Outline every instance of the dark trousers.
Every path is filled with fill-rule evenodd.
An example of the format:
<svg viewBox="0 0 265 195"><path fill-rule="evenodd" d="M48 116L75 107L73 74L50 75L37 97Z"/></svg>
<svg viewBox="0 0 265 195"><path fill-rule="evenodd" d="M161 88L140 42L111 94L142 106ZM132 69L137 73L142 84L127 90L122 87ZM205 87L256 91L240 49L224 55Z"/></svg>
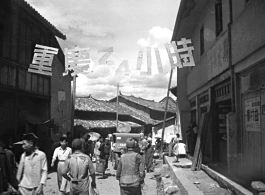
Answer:
<svg viewBox="0 0 265 195"><path fill-rule="evenodd" d="M141 189L141 185L140 185L136 187L120 187L120 195L142 195Z"/></svg>
<svg viewBox="0 0 265 195"><path fill-rule="evenodd" d="M108 165L109 155L105 155L104 157L105 161L105 171L108 167Z"/></svg>

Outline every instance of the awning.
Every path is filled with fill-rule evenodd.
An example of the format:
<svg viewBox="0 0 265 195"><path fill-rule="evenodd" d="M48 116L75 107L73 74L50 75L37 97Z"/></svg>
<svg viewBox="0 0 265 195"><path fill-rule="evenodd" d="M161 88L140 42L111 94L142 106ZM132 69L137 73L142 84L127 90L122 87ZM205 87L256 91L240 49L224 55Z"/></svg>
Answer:
<svg viewBox="0 0 265 195"><path fill-rule="evenodd" d="M34 125L45 125L50 128L58 128L59 126L55 124L53 119L44 120L39 116L31 110L28 108L22 107L24 106L19 106L19 109L23 115L26 120L30 123Z"/></svg>
<svg viewBox="0 0 265 195"><path fill-rule="evenodd" d="M177 97L177 86L175 86L169 89L172 94Z"/></svg>

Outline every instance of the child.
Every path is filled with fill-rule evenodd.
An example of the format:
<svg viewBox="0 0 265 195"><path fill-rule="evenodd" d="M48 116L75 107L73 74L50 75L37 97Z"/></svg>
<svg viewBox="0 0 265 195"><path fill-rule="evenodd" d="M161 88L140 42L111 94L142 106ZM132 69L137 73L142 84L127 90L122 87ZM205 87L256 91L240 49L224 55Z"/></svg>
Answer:
<svg viewBox="0 0 265 195"><path fill-rule="evenodd" d="M178 143L176 143L173 149L173 152L176 157L176 159L172 162L176 163L174 162L180 162L178 161L179 157L186 157L186 146L181 139L180 141L179 139Z"/></svg>

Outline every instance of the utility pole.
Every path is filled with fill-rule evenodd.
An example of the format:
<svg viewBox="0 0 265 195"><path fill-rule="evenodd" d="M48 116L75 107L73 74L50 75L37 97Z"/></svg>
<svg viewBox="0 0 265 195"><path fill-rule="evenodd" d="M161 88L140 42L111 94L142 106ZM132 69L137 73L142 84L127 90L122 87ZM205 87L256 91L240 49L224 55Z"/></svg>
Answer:
<svg viewBox="0 0 265 195"><path fill-rule="evenodd" d="M116 130L118 133L118 119L119 105L119 98L118 100L119 94L119 83L117 83L117 106L116 119Z"/></svg>
<svg viewBox="0 0 265 195"><path fill-rule="evenodd" d="M75 108L75 104L76 88L76 76L73 76L72 87L71 86L72 91L71 96L72 94L71 100L72 98L72 105L71 120L71 136L73 136L74 130L74 118Z"/></svg>
<svg viewBox="0 0 265 195"><path fill-rule="evenodd" d="M162 131L161 144L160 153L160 157L161 157L163 150L164 135L165 127L166 118L167 114L168 102L169 96L169 92L171 84L172 77L173 71L173 69L171 69L169 81L168 85L167 96L165 109L164 116L163 127Z"/></svg>

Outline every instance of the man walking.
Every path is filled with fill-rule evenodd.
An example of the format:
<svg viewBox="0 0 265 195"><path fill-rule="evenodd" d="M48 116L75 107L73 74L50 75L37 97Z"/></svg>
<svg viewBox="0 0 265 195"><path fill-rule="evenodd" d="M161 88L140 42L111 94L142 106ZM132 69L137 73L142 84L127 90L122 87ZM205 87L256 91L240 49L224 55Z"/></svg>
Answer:
<svg viewBox="0 0 265 195"><path fill-rule="evenodd" d="M148 145L146 147L145 157L145 161L146 169L148 173L151 172L155 171L153 169L153 161L154 147L152 145L152 139L149 137L147 141L148 141Z"/></svg>
<svg viewBox="0 0 265 195"><path fill-rule="evenodd" d="M70 193L73 195L89 195L89 175L91 176L92 180L91 184L92 188L96 188L95 171L95 169L90 158L86 154L82 153L82 141L79 139L74 139L72 143L72 148L74 152L65 162L62 172L63 177L70 181Z"/></svg>
<svg viewBox="0 0 265 195"><path fill-rule="evenodd" d="M135 152L134 151L135 144L135 140L131 138L129 138L126 142L127 151L128 152L122 155L117 169L116 176L117 180L119 180L120 188L120 195L142 195L141 188L141 184L144 183L145 172L144 171L144 162L143 164L141 155Z"/></svg>
<svg viewBox="0 0 265 195"><path fill-rule="evenodd" d="M27 133L29 134L24 134L23 143L22 147L24 151L24 152L21 157L18 169L17 175L17 179L19 182L19 190L22 195L42 195L43 193L43 184L44 186L47 179L47 161L45 153L41 151L36 148L36 144L38 139L38 137L32 133Z"/></svg>
<svg viewBox="0 0 265 195"><path fill-rule="evenodd" d="M107 177L105 173L105 172L108 168L108 162L111 151L111 147L109 138L106 138L105 141L105 143L101 144L100 149L99 147L100 153L100 159L104 159L105 161L105 165L103 174L103 178Z"/></svg>
<svg viewBox="0 0 265 195"><path fill-rule="evenodd" d="M18 192L16 191L18 187L18 184L16 180L16 164L13 152L12 151L7 149L6 146L2 140L0 140L0 193L1 195L4 194L8 195L9 194L18 194Z"/></svg>
<svg viewBox="0 0 265 195"><path fill-rule="evenodd" d="M64 163L67 158L69 158L72 153L72 149L69 147L67 147L67 137L61 137L60 140L60 144L61 146L56 148L53 155L52 160L51 167L55 166L54 165L54 163L58 158L57 175L58 186L59 188L60 194L63 194L68 191L66 190L67 184L66 180L63 178L62 177L62 170Z"/></svg>
<svg viewBox="0 0 265 195"><path fill-rule="evenodd" d="M95 145L94 152L96 159L97 160L99 160L100 153L99 149L101 145L101 144L103 141L103 139L101 138L99 138Z"/></svg>

